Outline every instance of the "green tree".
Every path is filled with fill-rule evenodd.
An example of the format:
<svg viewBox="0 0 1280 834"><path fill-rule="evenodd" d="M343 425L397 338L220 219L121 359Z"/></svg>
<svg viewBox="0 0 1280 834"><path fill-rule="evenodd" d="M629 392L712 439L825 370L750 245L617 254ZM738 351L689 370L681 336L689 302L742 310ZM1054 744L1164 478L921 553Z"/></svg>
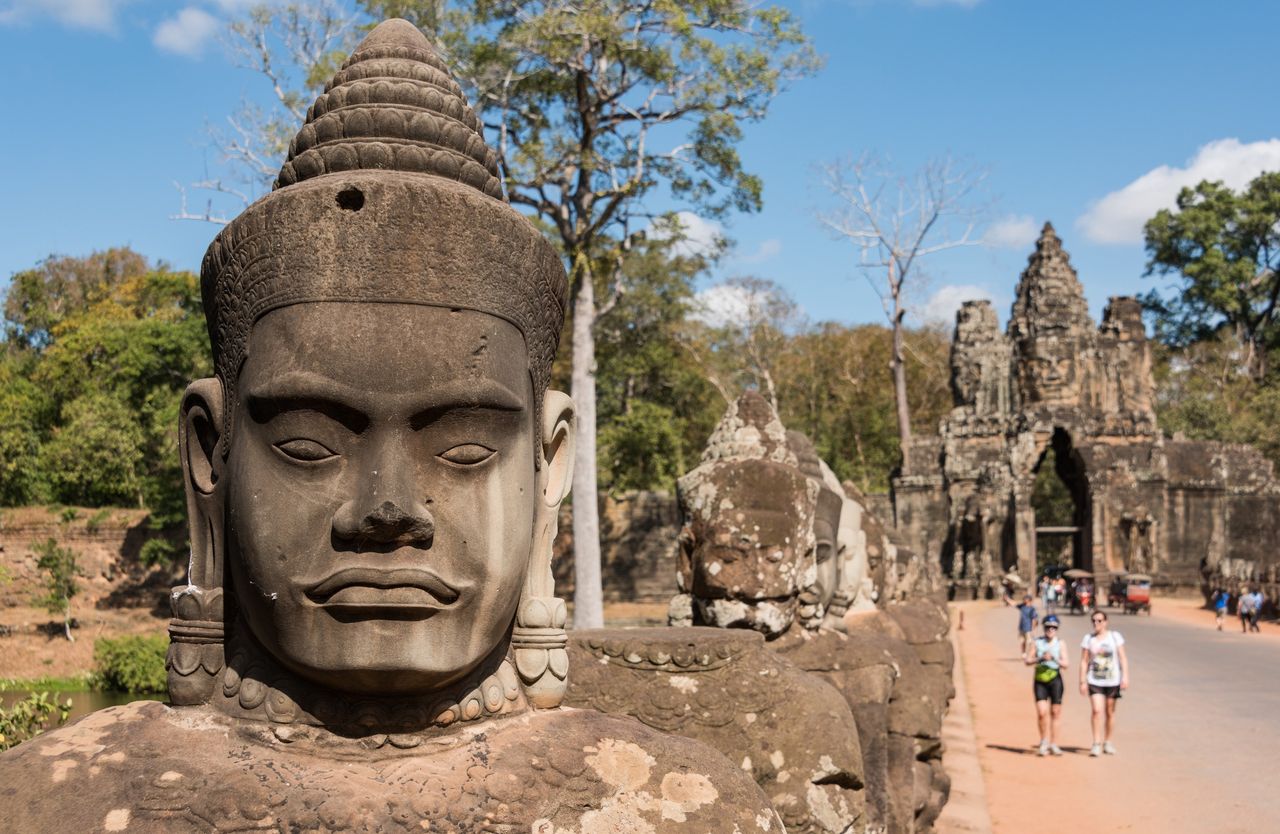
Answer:
<svg viewBox="0 0 1280 834"><path fill-rule="evenodd" d="M37 566L43 573L45 586L43 594L37 596L36 602L53 615L62 617L65 637L69 641L74 641L71 631L71 601L79 592L78 576L82 576L75 552L59 545L57 539L51 537L33 548L38 557Z"/></svg>
<svg viewBox="0 0 1280 834"><path fill-rule="evenodd" d="M777 366L790 347L789 341L793 335L803 332L808 327L803 312L782 286L772 281L749 276L732 278L710 288L703 294L700 306L687 326L685 337L688 347L698 358L706 375L727 402L734 400L743 389L752 388L759 391L776 410L779 406Z"/></svg>
<svg viewBox="0 0 1280 834"><path fill-rule="evenodd" d="M608 491L631 489L673 489L674 481L695 458L723 410L723 403L680 340L693 300L693 280L706 264L701 254L684 252L665 239L638 245L625 261L627 291L601 316L596 329L598 370L598 418L601 438L598 453L601 490ZM568 350L562 352L560 379L568 380Z"/></svg>
<svg viewBox="0 0 1280 834"><path fill-rule="evenodd" d="M52 726L58 726L66 722L70 714L72 703L69 699L62 701L50 697L49 692L35 692L5 708L0 708L0 751L6 750L34 737Z"/></svg>
<svg viewBox="0 0 1280 834"><path fill-rule="evenodd" d="M866 493L888 490L890 473L901 459L893 376L890 364L894 340L892 329L878 325L849 326L825 321L792 336L777 365L779 411L785 425L806 433L839 478L853 481ZM910 412L916 432L933 433L953 403L949 385L949 336L937 328L905 329L902 334Z"/></svg>
<svg viewBox="0 0 1280 834"><path fill-rule="evenodd" d="M1280 468L1280 388L1273 373L1261 380L1255 379L1242 365L1240 358L1247 352L1231 332L1223 332L1215 337L1194 342L1184 347L1159 346L1155 355L1156 411L1160 427L1166 434L1175 434L1194 440L1213 440L1254 445ZM1274 368L1274 354L1267 364Z"/></svg>
<svg viewBox="0 0 1280 834"><path fill-rule="evenodd" d="M10 348L41 350L52 340L54 329L64 320L106 297L113 289L129 279L147 272L150 268L145 258L126 246L93 253L86 257L50 256L35 268L13 274L4 301L5 336Z"/></svg>
<svg viewBox="0 0 1280 834"><path fill-rule="evenodd" d="M90 303L65 310L41 338L39 348L12 355L3 366L16 381L0 395L0 412L28 416L0 428L0 446L27 451L0 466L0 500L13 504L36 498L95 506L122 504L148 507L153 526L164 527L182 521L184 509L176 441L178 404L188 381L208 374L207 338L196 276L189 273L150 268L129 273ZM40 445L33 465L30 449L34 442Z"/></svg>
<svg viewBox="0 0 1280 834"><path fill-rule="evenodd" d="M145 437L134 413L117 397L105 392L91 392L72 400L63 408L61 424L53 429L52 436L40 451L40 467L48 481L53 499L63 503L87 506L145 506L143 490L143 472Z"/></svg>
<svg viewBox="0 0 1280 834"><path fill-rule="evenodd" d="M1176 275L1181 280L1174 295L1152 290L1142 298L1154 317L1157 337L1171 345L1183 346L1212 337L1224 324L1245 348L1244 364L1256 380L1266 376L1268 349L1277 345L1280 295L1280 171L1260 175L1238 194L1219 182L1204 181L1179 193L1174 210L1162 209L1145 225L1145 242L1148 259L1146 275Z"/></svg>
<svg viewBox="0 0 1280 834"><path fill-rule="evenodd" d="M169 641L167 634L153 635L129 635L116 638L102 638L95 641L94 648L95 670L89 681L91 688L101 691L111 691L137 693L163 693L167 687L166 657Z"/></svg>
<svg viewBox="0 0 1280 834"><path fill-rule="evenodd" d="M39 464L40 447L51 421L52 403L43 391L23 375L19 363L9 356L0 353L0 505L13 506L42 501L48 498L47 483Z"/></svg>

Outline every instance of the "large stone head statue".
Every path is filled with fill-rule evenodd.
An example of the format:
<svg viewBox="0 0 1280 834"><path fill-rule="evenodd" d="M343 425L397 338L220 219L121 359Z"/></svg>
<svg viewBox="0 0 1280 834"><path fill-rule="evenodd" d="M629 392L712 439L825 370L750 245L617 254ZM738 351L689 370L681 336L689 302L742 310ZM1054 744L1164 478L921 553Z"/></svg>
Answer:
<svg viewBox="0 0 1280 834"><path fill-rule="evenodd" d="M684 521L680 539L678 583L681 590L691 595L693 622L722 627L748 627L775 637L788 629L801 611L800 593L816 583L814 519L818 504L819 485L798 469L795 453L788 447L786 433L774 410L757 392L749 391L732 404L713 434L699 466L678 481L678 495Z"/></svg>
<svg viewBox="0 0 1280 834"><path fill-rule="evenodd" d="M196 703L239 688L241 707L255 707L231 643L307 685L365 694L430 694L479 678L478 699L454 703L449 718L494 711L518 695L509 653L521 677L519 691L540 707L558 704L566 669L563 603L553 597L549 560L557 509L569 489L573 412L569 397L546 388L563 318L567 279L556 251L504 198L495 158L460 90L422 35L406 21L388 21L365 39L312 106L271 193L251 206L215 238L202 264L202 289L217 376L192 383L182 403L181 444L193 546L189 585L175 590L170 686L174 703ZM220 678L225 639L230 668Z"/></svg>

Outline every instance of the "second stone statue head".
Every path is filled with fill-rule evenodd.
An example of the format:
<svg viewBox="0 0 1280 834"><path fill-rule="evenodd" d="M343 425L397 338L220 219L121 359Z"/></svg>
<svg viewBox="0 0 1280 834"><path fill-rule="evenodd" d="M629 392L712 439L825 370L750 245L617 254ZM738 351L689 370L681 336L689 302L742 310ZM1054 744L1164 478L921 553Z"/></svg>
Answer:
<svg viewBox="0 0 1280 834"><path fill-rule="evenodd" d="M520 627L558 632L564 626L564 605L552 597L549 560L558 507L570 488L574 409L567 395L546 389L563 319L566 281L560 258L537 230L504 201L496 159L458 87L417 29L402 20L376 28L348 60L310 110L272 193L255 203L217 236L203 261L202 286L217 375L191 384L182 404L181 450L187 484L193 551L189 594L225 586L232 611L269 655L304 681L352 692L413 694L446 687L504 656ZM564 679L563 653L543 634L539 657L519 666L527 684L551 668Z"/></svg>

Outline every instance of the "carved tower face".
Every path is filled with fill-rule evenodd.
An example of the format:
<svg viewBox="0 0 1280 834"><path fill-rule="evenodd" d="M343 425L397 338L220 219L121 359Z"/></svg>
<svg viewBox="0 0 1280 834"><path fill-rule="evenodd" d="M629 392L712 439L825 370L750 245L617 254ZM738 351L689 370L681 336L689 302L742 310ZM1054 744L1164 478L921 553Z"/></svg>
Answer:
<svg viewBox="0 0 1280 834"><path fill-rule="evenodd" d="M536 487L535 444L527 354L521 335L510 323L483 313L405 304L309 303L274 310L255 324L241 375L226 477L228 561L240 606L254 635L278 660L310 680L344 680L344 688L387 691L431 689L448 683L470 672L502 642L515 614L532 544Z"/></svg>

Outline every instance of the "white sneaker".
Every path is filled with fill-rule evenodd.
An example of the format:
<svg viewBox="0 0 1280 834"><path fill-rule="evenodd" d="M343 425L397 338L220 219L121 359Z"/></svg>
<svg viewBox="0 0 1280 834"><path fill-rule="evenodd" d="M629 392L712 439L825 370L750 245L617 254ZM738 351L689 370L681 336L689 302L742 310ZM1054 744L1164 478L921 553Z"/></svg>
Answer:
<svg viewBox="0 0 1280 834"><path fill-rule="evenodd" d="M1050 744L1049 749L1050 753L1055 756L1060 756L1064 755L1064 751L1056 744Z"/></svg>
<svg viewBox="0 0 1280 834"><path fill-rule="evenodd" d="M1114 755L1117 753L1116 749L1113 744L1109 740L1103 744L1102 749L1104 754L1110 755Z"/></svg>
<svg viewBox="0 0 1280 834"><path fill-rule="evenodd" d="M1102 755L1103 745L1094 743L1091 748L1090 755L1092 757L1098 757Z"/></svg>
<svg viewBox="0 0 1280 834"><path fill-rule="evenodd" d="M1048 740L1042 740L1039 745L1037 751L1037 755L1043 757L1049 755L1050 747Z"/></svg>

